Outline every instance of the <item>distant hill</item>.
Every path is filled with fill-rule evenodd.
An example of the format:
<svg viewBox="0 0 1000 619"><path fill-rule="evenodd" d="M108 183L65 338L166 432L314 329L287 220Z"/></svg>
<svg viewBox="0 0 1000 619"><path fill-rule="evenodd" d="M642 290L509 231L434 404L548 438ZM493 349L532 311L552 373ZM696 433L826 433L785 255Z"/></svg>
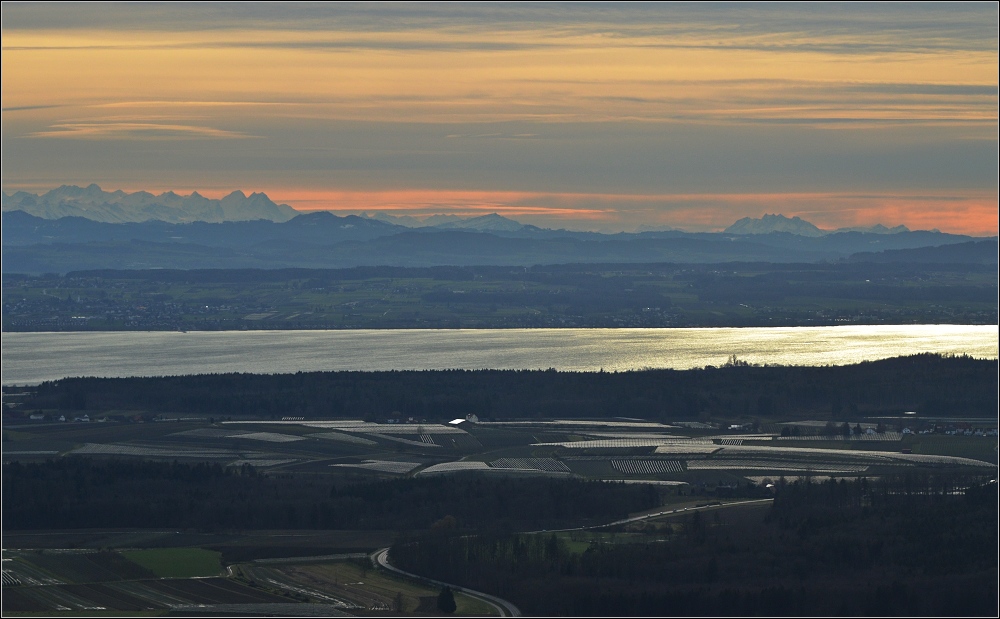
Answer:
<svg viewBox="0 0 1000 619"><path fill-rule="evenodd" d="M862 252L853 254L847 260L851 262L908 263L964 264L998 264L998 240L994 238L980 241L975 241L931 247L889 250L878 252Z"/></svg>
<svg viewBox="0 0 1000 619"><path fill-rule="evenodd" d="M19 210L2 213L3 273L63 272L97 268L337 268L357 266L533 265L538 264L653 262L704 263L747 261L779 263L841 260L858 253L930 247L975 241L973 237L921 231L884 235L845 231L811 238L782 231L766 234L688 233L676 231L608 234L543 229L510 221L497 215L484 217L471 224L496 227L486 231L473 228L405 227L366 217L340 217L327 212L306 213L279 224L268 220L176 223L159 221L104 223L81 217L43 219Z"/></svg>
<svg viewBox="0 0 1000 619"><path fill-rule="evenodd" d="M79 217L106 223L161 221L172 223L242 221L265 220L275 222L287 221L300 213L289 206L276 204L263 193L253 193L248 196L240 191L235 191L221 199L209 199L195 192L188 196L167 192L157 195L142 191L129 194L123 191L107 192L94 183L86 187L65 185L40 195L19 191L10 196L2 195L2 210L6 212L19 210L44 219L57 219L65 217Z"/></svg>
<svg viewBox="0 0 1000 619"><path fill-rule="evenodd" d="M485 231L508 232L515 232L532 227L502 216L496 213L476 217L466 218L448 214L437 214L421 219L415 217L403 215L392 215L380 212L371 214L361 213L362 217L413 228L431 227L443 229L463 229Z"/></svg>
<svg viewBox="0 0 1000 619"><path fill-rule="evenodd" d="M874 234L896 234L910 231L906 226L900 225L890 228L881 224L877 224L869 227L854 227L840 228L834 231L835 233L840 232L860 232ZM937 232L937 230L932 230L932 232Z"/></svg>
<svg viewBox="0 0 1000 619"><path fill-rule="evenodd" d="M263 245L274 247L304 245L325 245L348 240L365 240L399 233L409 229L376 220L353 216L339 217L326 212L316 212L303 214L285 222L277 223L264 220L211 223L207 222L171 223L160 221L132 222L117 224L103 223L80 217L69 217L53 220L39 218L20 211L2 213L4 250L17 246L60 243L69 244L120 241L133 241L188 244L210 247L222 247L248 249Z"/></svg>

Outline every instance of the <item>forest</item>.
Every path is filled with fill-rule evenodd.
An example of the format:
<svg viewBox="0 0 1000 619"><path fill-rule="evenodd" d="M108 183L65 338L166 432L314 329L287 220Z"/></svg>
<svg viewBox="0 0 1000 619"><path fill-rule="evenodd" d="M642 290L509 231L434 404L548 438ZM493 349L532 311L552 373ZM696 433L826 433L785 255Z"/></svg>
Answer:
<svg viewBox="0 0 1000 619"><path fill-rule="evenodd" d="M583 544L558 534L516 535L440 536L398 541L389 552L393 561L405 569L513 599L526 614L586 616L697 616L858 615L933 616L994 615L997 601L997 482L963 485L961 480L910 474L874 480L778 483L772 507L752 513L732 509L688 515L641 543L604 536Z"/></svg>
<svg viewBox="0 0 1000 619"><path fill-rule="evenodd" d="M571 479L522 479L470 476L406 478L392 480L348 479L332 482L305 476L266 476L251 466L225 467L218 464L162 462L122 459L94 459L75 456L33 463L10 462L3 467L3 520L5 530L53 530L122 527L141 528L164 527L210 531L218 529L367 529L404 531L438 530L506 532L536 528L604 523L660 504L659 490L655 486L615 484Z"/></svg>
<svg viewBox="0 0 1000 619"><path fill-rule="evenodd" d="M3 471L3 519L7 530L43 531L103 528L172 528L195 531L301 529L393 530L397 539L390 552L394 564L411 572L506 597L531 615L797 615L963 615L986 615L997 599L997 483L972 473L912 471L873 478L778 481L772 490L751 484L729 491L749 497L774 497L771 504L693 512L643 526L547 533L542 531L601 525L631 513L661 506L676 489L564 479L518 479L460 475L444 478L320 481L302 477L280 478L260 475L253 467L70 457L34 463L8 462ZM312 552L337 553L333 546Z"/></svg>
<svg viewBox="0 0 1000 619"><path fill-rule="evenodd" d="M998 361L923 354L843 366L813 367L751 366L734 357L725 366L688 370L651 370L614 373L494 370L465 371L319 372L273 375L231 374L144 378L67 378L30 388L19 410L180 412L218 418L239 417L279 418L289 416L383 420L394 414L439 422L474 413L485 420L607 417L618 416L659 421L705 417L740 418L801 418L854 419L859 415L898 415L911 411L927 417L995 416L997 409Z"/></svg>

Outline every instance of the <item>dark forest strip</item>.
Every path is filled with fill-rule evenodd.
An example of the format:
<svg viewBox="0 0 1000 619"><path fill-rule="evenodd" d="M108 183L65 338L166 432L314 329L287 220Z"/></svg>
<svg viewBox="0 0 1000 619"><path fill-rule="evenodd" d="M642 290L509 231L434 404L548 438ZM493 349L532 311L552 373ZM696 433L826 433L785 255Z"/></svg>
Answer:
<svg viewBox="0 0 1000 619"><path fill-rule="evenodd" d="M43 383L21 409L55 409L71 411L110 410L273 418L287 416L382 419L396 411L417 418L443 420L474 413L483 419L629 417L663 421L704 416L786 418L820 415L837 420L855 419L859 414L897 415L910 410L929 417L995 416L997 409L997 361L926 354L837 367L754 367L732 362L723 367L688 370L655 370L615 373L481 370L370 372L320 372L277 375L230 374L150 378L75 378Z"/></svg>

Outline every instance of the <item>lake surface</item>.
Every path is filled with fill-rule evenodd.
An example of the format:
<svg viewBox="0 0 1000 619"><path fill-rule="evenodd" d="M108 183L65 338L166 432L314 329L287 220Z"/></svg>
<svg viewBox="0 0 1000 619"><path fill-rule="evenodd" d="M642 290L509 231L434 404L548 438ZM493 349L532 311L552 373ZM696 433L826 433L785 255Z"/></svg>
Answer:
<svg viewBox="0 0 1000 619"><path fill-rule="evenodd" d="M31 384L73 376L124 377L236 372L267 373L331 370L476 369L554 369L566 371L619 371L649 368L684 369L724 364L731 354L751 363L794 365L838 365L925 352L960 354L996 359L998 355L998 327L957 325L859 326L760 328L595 329L291 331L3 333L2 338L2 384Z"/></svg>

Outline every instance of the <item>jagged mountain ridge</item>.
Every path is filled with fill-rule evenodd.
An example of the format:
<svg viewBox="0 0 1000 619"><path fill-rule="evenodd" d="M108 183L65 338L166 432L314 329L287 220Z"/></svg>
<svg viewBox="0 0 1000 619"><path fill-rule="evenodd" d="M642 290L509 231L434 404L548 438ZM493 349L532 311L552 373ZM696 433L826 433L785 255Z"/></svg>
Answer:
<svg viewBox="0 0 1000 619"><path fill-rule="evenodd" d="M21 191L1 197L3 212L21 211L45 219L54 220L66 217L79 217L106 223L135 223L153 221L177 223L244 221L264 220L278 223L288 221L303 213L283 204L275 204L265 193L252 193L248 196L238 189L221 199L209 199L195 192L185 197L170 191L157 195L144 191L128 193L121 190L106 192L94 183L86 187L65 185L40 195ZM412 228L427 227L476 230L505 234L532 233L569 233L569 231L541 229L494 213L468 218L447 214L432 215L421 220L411 216L375 212L361 214L361 218ZM813 238L843 232L857 232L875 234L896 234L910 231L904 226L887 227L881 224L868 227L855 227L824 230L797 216L789 218L781 214L766 214L758 219L748 217L740 219L725 229L724 233L744 235L764 235L778 232Z"/></svg>
<svg viewBox="0 0 1000 619"><path fill-rule="evenodd" d="M252 193L248 196L239 189L220 199L209 199L195 192L185 197L170 191L157 195L143 191L128 193L121 190L106 192L94 183L86 187L65 185L40 195L20 191L8 196L3 194L2 207L3 212L19 210L44 219L59 219L65 217L80 217L105 223L134 223L152 221L176 223L266 220L274 222L286 222L300 213L290 206L275 204L265 193Z"/></svg>
<svg viewBox="0 0 1000 619"><path fill-rule="evenodd" d="M801 236L814 237L821 236L825 233L814 225L796 216L788 218L780 214L765 214L759 219L747 217L740 219L724 230L725 233L747 235L753 235L768 234L774 232L787 232Z"/></svg>
<svg viewBox="0 0 1000 619"><path fill-rule="evenodd" d="M896 234L910 231L906 226L900 225L891 228L881 224L868 227L847 227L834 230L824 230L797 216L789 218L781 214L766 214L758 219L746 217L739 220L724 230L725 233L745 235L761 235L779 232L789 233L806 237L818 237L830 234L853 232L876 234Z"/></svg>

